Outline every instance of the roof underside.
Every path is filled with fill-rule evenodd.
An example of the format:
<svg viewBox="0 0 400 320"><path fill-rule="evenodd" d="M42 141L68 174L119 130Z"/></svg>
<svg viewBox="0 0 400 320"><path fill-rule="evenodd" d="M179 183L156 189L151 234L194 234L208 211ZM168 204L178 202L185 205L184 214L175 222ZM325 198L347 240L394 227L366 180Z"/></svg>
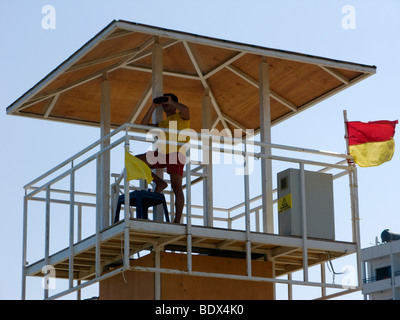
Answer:
<svg viewBox="0 0 400 320"><path fill-rule="evenodd" d="M190 107L192 128L199 132L202 127L201 122L202 101L205 89L209 87L213 108L212 128L223 129L259 129L259 92L258 88L259 68L262 57L266 57L269 65L269 79L271 94L271 118L272 124L282 121L359 81L376 72L375 67L237 43L122 21L114 21L24 95L7 108L7 114L100 126L101 83L106 73L111 84L111 126L116 127L128 122L140 123L151 102L152 92L152 48L157 38L163 49L163 82L164 92L173 92L178 96L181 102Z"/></svg>

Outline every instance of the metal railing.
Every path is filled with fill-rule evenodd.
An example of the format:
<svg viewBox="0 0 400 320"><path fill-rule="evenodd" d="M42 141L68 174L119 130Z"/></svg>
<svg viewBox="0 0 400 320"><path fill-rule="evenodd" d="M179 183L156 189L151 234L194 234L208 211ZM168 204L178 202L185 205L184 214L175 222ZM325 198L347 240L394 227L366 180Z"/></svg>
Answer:
<svg viewBox="0 0 400 320"><path fill-rule="evenodd" d="M374 282L387 279L391 279L393 274L389 273L385 276L383 277L372 276L374 277L363 278L363 284L371 283ZM394 273L394 277L396 277L400 276L400 271L395 271Z"/></svg>
<svg viewBox="0 0 400 320"><path fill-rule="evenodd" d="M102 158L106 153L115 152L120 164L123 156L118 146L129 148L130 141L154 144L154 138L149 138L144 132L155 128L127 123L97 141L23 187L25 191L23 219L23 267L22 296L25 297L26 289L26 278L28 235L29 230L28 219L31 215L28 209L30 202L40 202L44 204L44 259L46 266L49 262L50 253L50 233L53 226L50 222L50 213L52 205L63 205L68 207L69 222L68 231L69 265L69 290L77 290L73 283L74 279L73 261L75 245L85 237L95 234L96 242L96 281L101 278L100 258L100 242L102 211L99 204L102 178L101 165ZM359 237L356 167L346 165L351 156L337 153L265 143L243 138L217 137L211 134L197 134L190 132L190 143L184 144L188 149L212 152L235 155L243 158L243 173L250 160L254 161L258 159L297 164L300 170L300 180L304 182L305 166L318 167L320 172L332 170L338 171L332 176L334 180L349 174L352 223L352 232L353 242L357 244L359 257ZM263 206L257 203L263 200L264 194L250 198L249 187L249 174L243 174L244 201L228 208L213 207L213 211L221 215L214 215L214 221L226 223L226 228L231 230L233 222L242 220L242 230L246 230L246 245L247 273L251 278L251 244L250 231L262 232L260 217ZM202 205L194 204L191 190L195 184L208 178L203 169L209 164L191 158L186 165L185 178L186 202L184 215L187 239L188 272L191 272L192 226L193 220L200 224L204 217L201 212L205 207L205 198ZM313 159L295 158L287 156L269 155L262 153L263 148L267 148L327 158L340 158L339 162L332 163ZM130 186L126 178L126 171L124 170L119 174L114 175L115 181L111 183L110 189L125 194L125 203L129 203L129 192L139 186ZM128 206L125 206L123 215L124 225L123 240L124 244L123 253L124 268L129 268L129 221L132 216ZM95 185L94 191L77 190L77 174L92 165L92 176L84 179ZM308 282L308 253L307 233L303 232L303 263L304 281ZM92 227L84 234L84 210L88 209L95 210L95 218L87 222ZM201 143L208 139L217 139L219 145L210 144L205 146ZM115 205L111 200L109 224L112 224ZM173 207L173 192L165 191L170 197L169 205ZM303 227L305 231L305 210L302 214ZM45 288L44 297L49 298L49 291ZM183 143L172 142L171 144L182 145ZM170 133L181 133L170 129ZM64 183L64 187L59 187L58 183ZM302 198L306 197L303 189ZM251 223L251 215L255 217ZM108 146L101 146L106 142Z"/></svg>

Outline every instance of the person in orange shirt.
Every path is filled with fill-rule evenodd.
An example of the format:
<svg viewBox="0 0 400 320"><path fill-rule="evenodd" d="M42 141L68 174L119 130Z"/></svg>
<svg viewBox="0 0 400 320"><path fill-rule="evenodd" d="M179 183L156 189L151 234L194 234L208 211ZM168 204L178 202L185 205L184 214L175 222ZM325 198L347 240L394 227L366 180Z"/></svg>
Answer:
<svg viewBox="0 0 400 320"><path fill-rule="evenodd" d="M151 169L160 168L166 168L167 172L170 176L171 184L172 189L175 195L175 216L174 223L180 223L184 204L184 194L182 189L183 171L185 163L186 150L180 146L169 145L166 143L154 151L149 151L143 154L137 155L137 157L146 163ZM169 93L154 99L149 109L141 122L142 125L153 125L162 128L173 128L177 130L190 129L190 114L189 109L186 105L179 103L178 98L173 93ZM150 124L153 112L160 104L163 110L166 115L166 119L155 124ZM168 185L164 180L153 172L152 174L153 180L156 185L154 192L161 193ZM169 137L173 134L166 134L166 140L173 140Z"/></svg>

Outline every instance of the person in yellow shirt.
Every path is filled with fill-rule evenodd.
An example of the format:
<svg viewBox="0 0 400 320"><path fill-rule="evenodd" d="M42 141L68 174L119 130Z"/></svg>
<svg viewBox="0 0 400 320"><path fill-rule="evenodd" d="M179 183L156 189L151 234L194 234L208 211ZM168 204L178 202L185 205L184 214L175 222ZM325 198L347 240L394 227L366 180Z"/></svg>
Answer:
<svg viewBox="0 0 400 320"><path fill-rule="evenodd" d="M185 159L186 153L184 148L175 145L164 143L157 150L149 152L136 156L146 163L151 169L158 168L167 168L167 172L170 176L171 184L172 189L175 195L175 216L174 223L180 223L184 204L184 194L182 188L183 171L185 163ZM179 103L178 98L173 93L168 93L160 97L154 99L149 109L145 115L141 123L143 125L153 125L162 128L181 130L190 129L190 114L189 109L186 105ZM163 110L166 115L166 119L156 124L150 124L153 112L160 104ZM153 173L151 174L156 185L154 192L161 193L168 185L162 178ZM170 140L177 141L177 135L167 133L166 140ZM172 135L176 138L172 138Z"/></svg>

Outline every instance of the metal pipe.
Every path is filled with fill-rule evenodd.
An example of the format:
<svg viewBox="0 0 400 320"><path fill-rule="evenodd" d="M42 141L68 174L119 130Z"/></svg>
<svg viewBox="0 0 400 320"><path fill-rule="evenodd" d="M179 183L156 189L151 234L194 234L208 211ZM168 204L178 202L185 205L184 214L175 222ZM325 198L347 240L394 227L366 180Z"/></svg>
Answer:
<svg viewBox="0 0 400 320"><path fill-rule="evenodd" d="M186 199L187 203L186 207L187 221L186 231L187 235L187 269L190 273L192 270L192 226L191 203L191 167L190 160L186 165ZM187 151L189 159L190 159L190 149L187 150Z"/></svg>
<svg viewBox="0 0 400 320"><path fill-rule="evenodd" d="M101 198L100 192L97 192L96 201L96 237L95 254L96 258L95 263L95 274L97 278L101 275L100 266L101 259L100 246L100 240L101 220L101 216L102 212L101 203L100 196ZM100 185L101 181L100 180L100 171L101 163L100 155L98 155L96 159L97 189L98 190L99 190L101 186Z"/></svg>
<svg viewBox="0 0 400 320"><path fill-rule="evenodd" d="M360 222L359 214L358 191L357 169L356 166L353 166L352 175L352 185L353 211L352 215L353 225L353 240L356 244L356 248L357 252L356 254L357 262L358 284L360 286L362 286L362 273L361 256L361 252L360 227L359 220Z"/></svg>
<svg viewBox="0 0 400 320"><path fill-rule="evenodd" d="M69 288L73 288L74 270L74 213L75 215L74 209L75 203L74 205L75 197L74 191L75 189L75 170L71 171L70 180L70 218L69 225L70 223L69 238L69 248L70 252L69 259ZM72 166L73 168L73 164L72 162Z"/></svg>
<svg viewBox="0 0 400 320"><path fill-rule="evenodd" d="M129 240L130 218L130 203L129 186L129 182L127 178L127 171L125 168L124 173L124 226L125 224L124 231L124 260L123 258L124 263L123 264L125 268L129 268L129 251L130 249L129 244ZM129 150L129 143L128 130L126 130L125 141L125 150Z"/></svg>
<svg viewBox="0 0 400 320"><path fill-rule="evenodd" d="M155 288L154 286L155 294L155 300L161 300L161 276L160 272L156 271L154 274L154 282ZM161 268L161 251L159 246L155 244L153 247L154 253L154 258L155 268Z"/></svg>
<svg viewBox="0 0 400 320"><path fill-rule="evenodd" d="M152 272L157 272L171 274L182 275L186 275L204 277L220 278L229 279L251 281L266 282L297 285L303 286L306 285L306 286L323 287L337 289L343 289L343 286L338 284L334 284L305 281L295 280L290 280L278 278L257 277L253 276L228 274L194 271L189 272L187 271L174 269L160 268L158 269L151 267L131 266L133 267L128 268L133 271ZM362 287L355 287L354 290L360 290Z"/></svg>
<svg viewBox="0 0 400 320"><path fill-rule="evenodd" d="M46 185L46 199L45 220L45 266L49 266L50 238L50 185ZM48 286L46 280L48 280L47 275L45 276L44 295L44 299L48 298L49 292Z"/></svg>
<svg viewBox="0 0 400 320"><path fill-rule="evenodd" d="M27 220L28 210L27 206L28 206L26 195L26 190L25 193L23 204L23 229L22 250L22 271L21 292L21 300L25 300L26 298L26 276L27 254Z"/></svg>
<svg viewBox="0 0 400 320"><path fill-rule="evenodd" d="M303 273L304 281L308 283L308 258L307 237L307 222L306 199L306 195L305 190L306 186L305 177L304 163L300 161L300 176L301 210L302 233L303 253Z"/></svg>
<svg viewBox="0 0 400 320"><path fill-rule="evenodd" d="M247 145L245 142L244 146L246 157L245 155L244 168L243 174L244 176L244 191L245 213L245 217L246 239L246 266L247 274L250 278L252 276L251 255L251 250L250 227L250 204L249 200L250 196L249 197L250 190L249 192L250 186L249 179L248 162L247 149Z"/></svg>

